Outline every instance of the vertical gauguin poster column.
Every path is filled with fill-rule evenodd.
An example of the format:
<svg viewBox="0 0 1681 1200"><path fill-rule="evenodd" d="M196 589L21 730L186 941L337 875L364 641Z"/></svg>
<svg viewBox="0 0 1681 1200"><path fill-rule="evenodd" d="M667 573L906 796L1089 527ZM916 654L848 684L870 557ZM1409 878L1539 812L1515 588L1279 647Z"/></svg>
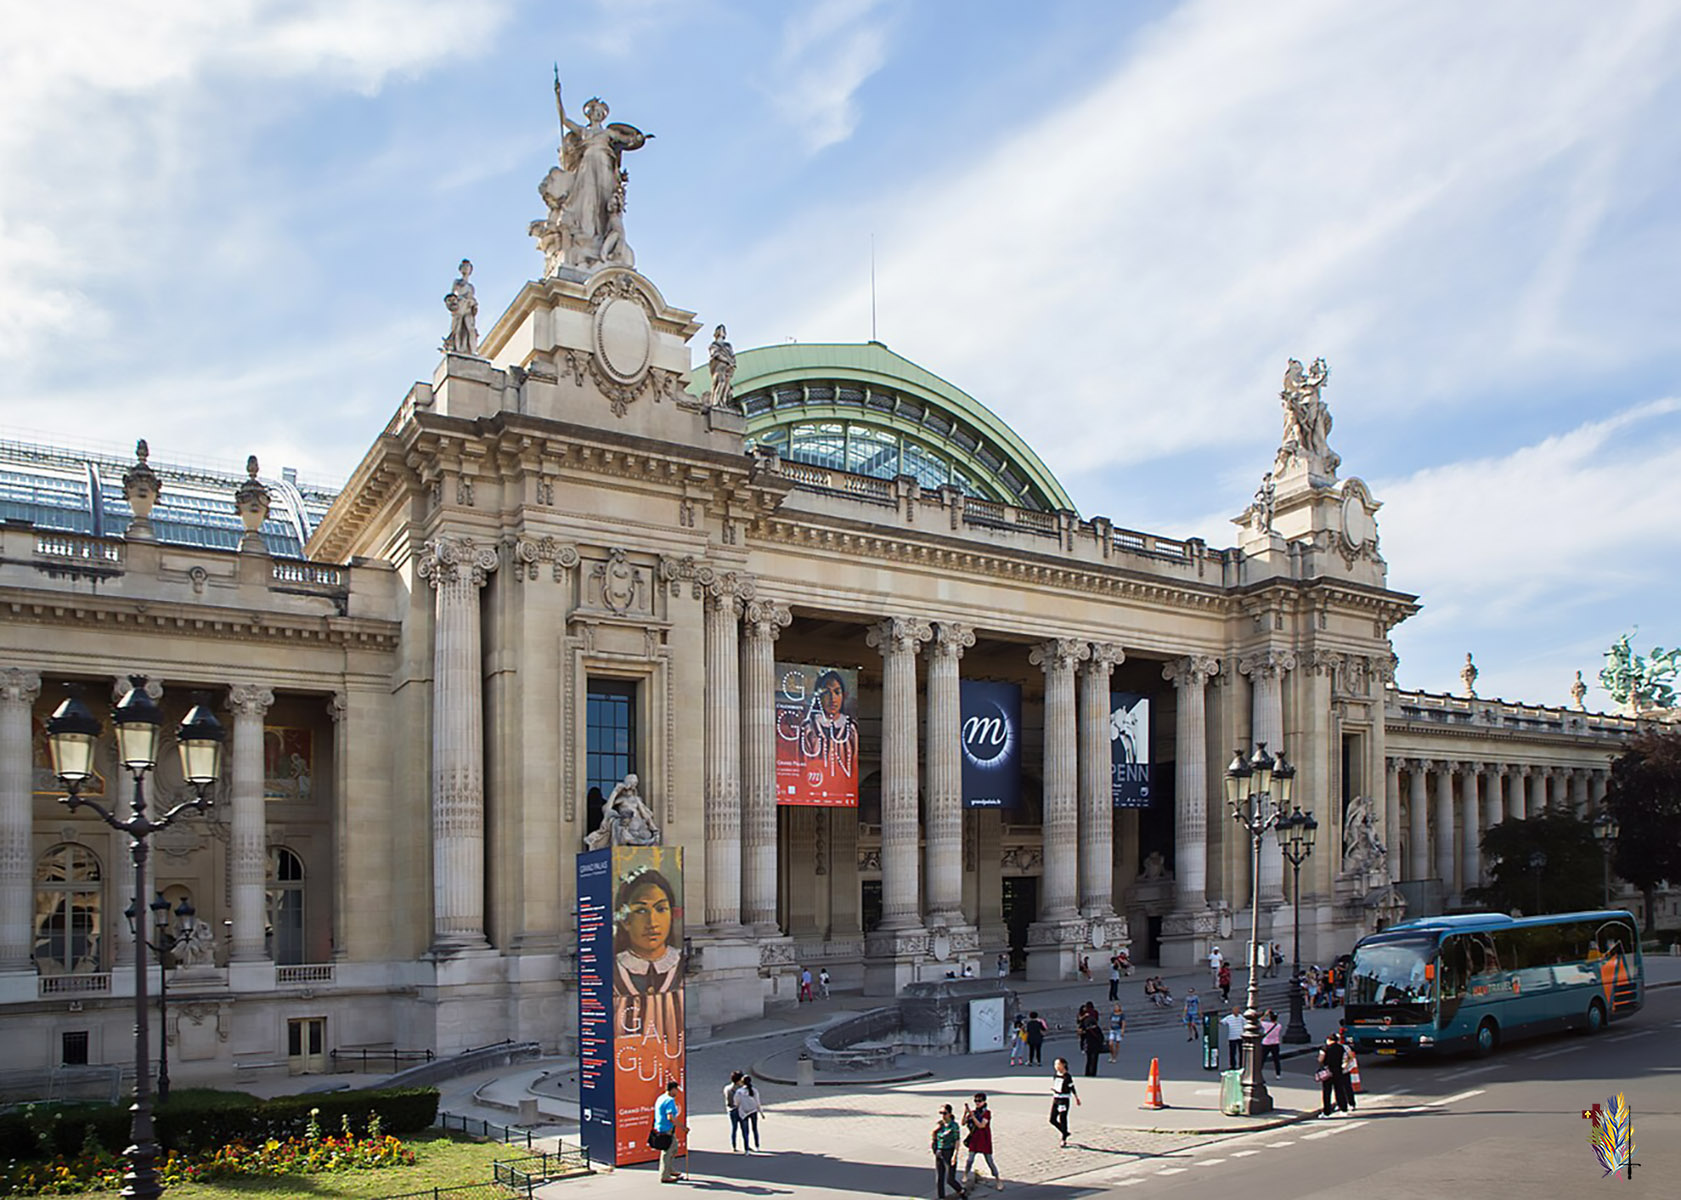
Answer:
<svg viewBox="0 0 1681 1200"><path fill-rule="evenodd" d="M680 1084L677 1147L682 1151L688 1103L685 1084L685 975L682 848L659 846L620 846L612 848L612 956L611 960L613 1099L616 1121L614 1160L616 1166L650 1161L658 1156L647 1144L655 1103L673 1079Z"/></svg>
<svg viewBox="0 0 1681 1200"><path fill-rule="evenodd" d="M581 1139L595 1162L613 1163L615 1118L612 1019L613 940L612 899L614 886L611 848L579 854L576 864L578 963L580 1106Z"/></svg>

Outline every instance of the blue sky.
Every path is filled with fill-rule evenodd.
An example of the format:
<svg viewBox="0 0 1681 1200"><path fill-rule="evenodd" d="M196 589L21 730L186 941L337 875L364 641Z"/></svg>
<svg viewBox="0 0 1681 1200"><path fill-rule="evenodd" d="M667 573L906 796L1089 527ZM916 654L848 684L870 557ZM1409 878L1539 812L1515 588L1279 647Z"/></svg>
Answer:
<svg viewBox="0 0 1681 1200"><path fill-rule="evenodd" d="M549 72L557 58L571 104L596 94L657 139L632 156L627 228L641 267L673 302L729 325L735 346L869 337L869 244L875 239L881 340L981 398L1037 448L1089 517L1225 545L1278 441L1278 386L1286 357L1329 359L1334 449L1375 491L1391 586L1421 594L1427 608L1395 633L1403 686L1454 690L1465 651L1476 652L1481 694L1560 704L1576 668L1593 682L1604 646L1634 625L1639 649L1676 642L1681 520L1681 10L1671 3L1096 2L599 0L152 1L144 6L59 0L8 14L0 157L0 424L8 434L119 446L146 435L161 459L296 465L306 477L342 481L415 379L431 377L456 261L474 259L483 328L542 263L525 232L557 141Z"/></svg>

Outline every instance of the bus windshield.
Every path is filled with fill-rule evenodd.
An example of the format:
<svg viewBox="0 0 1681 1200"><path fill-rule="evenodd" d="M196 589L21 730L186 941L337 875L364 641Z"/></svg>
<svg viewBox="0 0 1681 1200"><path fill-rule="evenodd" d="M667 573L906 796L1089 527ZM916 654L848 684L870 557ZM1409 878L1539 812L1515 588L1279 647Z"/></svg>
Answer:
<svg viewBox="0 0 1681 1200"><path fill-rule="evenodd" d="M1436 952L1436 939L1431 936L1390 940L1362 945L1357 949L1351 974L1348 1001L1350 1005L1388 1005L1430 1003L1435 994L1434 970L1430 968Z"/></svg>

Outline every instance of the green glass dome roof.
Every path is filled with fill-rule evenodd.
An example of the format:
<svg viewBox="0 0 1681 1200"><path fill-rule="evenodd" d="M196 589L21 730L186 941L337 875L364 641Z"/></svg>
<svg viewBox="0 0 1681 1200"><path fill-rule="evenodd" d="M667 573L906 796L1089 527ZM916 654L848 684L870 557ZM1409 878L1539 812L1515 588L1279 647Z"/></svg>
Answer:
<svg viewBox="0 0 1681 1200"><path fill-rule="evenodd" d="M876 477L915 476L926 489L953 484L969 495L1040 511L1074 510L1071 499L1039 457L994 413L962 390L876 342L861 344L793 343L740 351L731 392L747 418L747 443L774 448L787 460ZM710 385L710 373L704 365L694 372L693 390L703 395Z"/></svg>

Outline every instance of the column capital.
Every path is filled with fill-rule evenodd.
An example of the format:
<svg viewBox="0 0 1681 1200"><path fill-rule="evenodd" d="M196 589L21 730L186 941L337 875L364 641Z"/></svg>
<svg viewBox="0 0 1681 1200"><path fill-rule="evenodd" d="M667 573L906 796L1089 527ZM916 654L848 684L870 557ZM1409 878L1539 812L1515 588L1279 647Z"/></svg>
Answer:
<svg viewBox="0 0 1681 1200"><path fill-rule="evenodd" d="M1255 677L1281 677L1283 673L1295 669L1297 665L1297 655L1291 650L1270 648L1241 657L1238 663L1238 673Z"/></svg>
<svg viewBox="0 0 1681 1200"><path fill-rule="evenodd" d="M788 605L766 599L755 599L745 604L743 633L750 640L775 640L783 629L791 624L792 614Z"/></svg>
<svg viewBox="0 0 1681 1200"><path fill-rule="evenodd" d="M1177 688L1200 688L1220 672L1220 662L1217 657L1205 655L1190 655L1169 662L1162 667L1162 679L1172 682Z"/></svg>
<svg viewBox="0 0 1681 1200"><path fill-rule="evenodd" d="M729 571L715 573L704 585L707 608L730 606L739 614L748 602L756 598L756 580L751 574Z"/></svg>
<svg viewBox="0 0 1681 1200"><path fill-rule="evenodd" d="M39 672L21 668L0 668L0 699L17 703L32 704L41 692L42 680Z"/></svg>
<svg viewBox="0 0 1681 1200"><path fill-rule="evenodd" d="M419 574L435 588L467 578L476 587L483 587L490 572L499 567L499 557L494 547L479 546L472 537L464 535L443 535L426 542L419 561Z"/></svg>
<svg viewBox="0 0 1681 1200"><path fill-rule="evenodd" d="M1042 667L1047 674L1055 670L1063 669L1072 670L1077 664L1091 658L1091 647L1089 643L1074 638L1053 638L1037 644L1029 655L1030 664Z"/></svg>
<svg viewBox="0 0 1681 1200"><path fill-rule="evenodd" d="M230 710L239 716L247 716L262 717L273 704L274 696L272 691L260 685L236 684L229 688L227 703Z"/></svg>
<svg viewBox="0 0 1681 1200"><path fill-rule="evenodd" d="M975 644L976 636L972 626L958 622L938 621L933 623L933 634L929 647L930 658L960 660L964 651Z"/></svg>
<svg viewBox="0 0 1681 1200"><path fill-rule="evenodd" d="M1114 667L1125 661L1125 652L1121 644L1109 642L1092 642L1090 646L1090 653L1086 668L1089 673L1100 673L1106 677L1111 674Z"/></svg>
<svg viewBox="0 0 1681 1200"><path fill-rule="evenodd" d="M112 703L120 702L132 688L131 674L119 674L112 677ZM155 701L161 699L164 693L163 681L159 678L148 675L145 679L144 690L147 696Z"/></svg>
<svg viewBox="0 0 1681 1200"><path fill-rule="evenodd" d="M921 642L929 641L933 636L933 630L929 622L915 617L887 617L869 628L866 639L868 645L879 650L885 658L896 654L914 654Z"/></svg>
<svg viewBox="0 0 1681 1200"><path fill-rule="evenodd" d="M553 580L562 580L566 571L577 566L581 560L575 545L562 543L550 535L539 538L516 537L506 541L515 579L536 580L539 576L541 563L551 563Z"/></svg>

